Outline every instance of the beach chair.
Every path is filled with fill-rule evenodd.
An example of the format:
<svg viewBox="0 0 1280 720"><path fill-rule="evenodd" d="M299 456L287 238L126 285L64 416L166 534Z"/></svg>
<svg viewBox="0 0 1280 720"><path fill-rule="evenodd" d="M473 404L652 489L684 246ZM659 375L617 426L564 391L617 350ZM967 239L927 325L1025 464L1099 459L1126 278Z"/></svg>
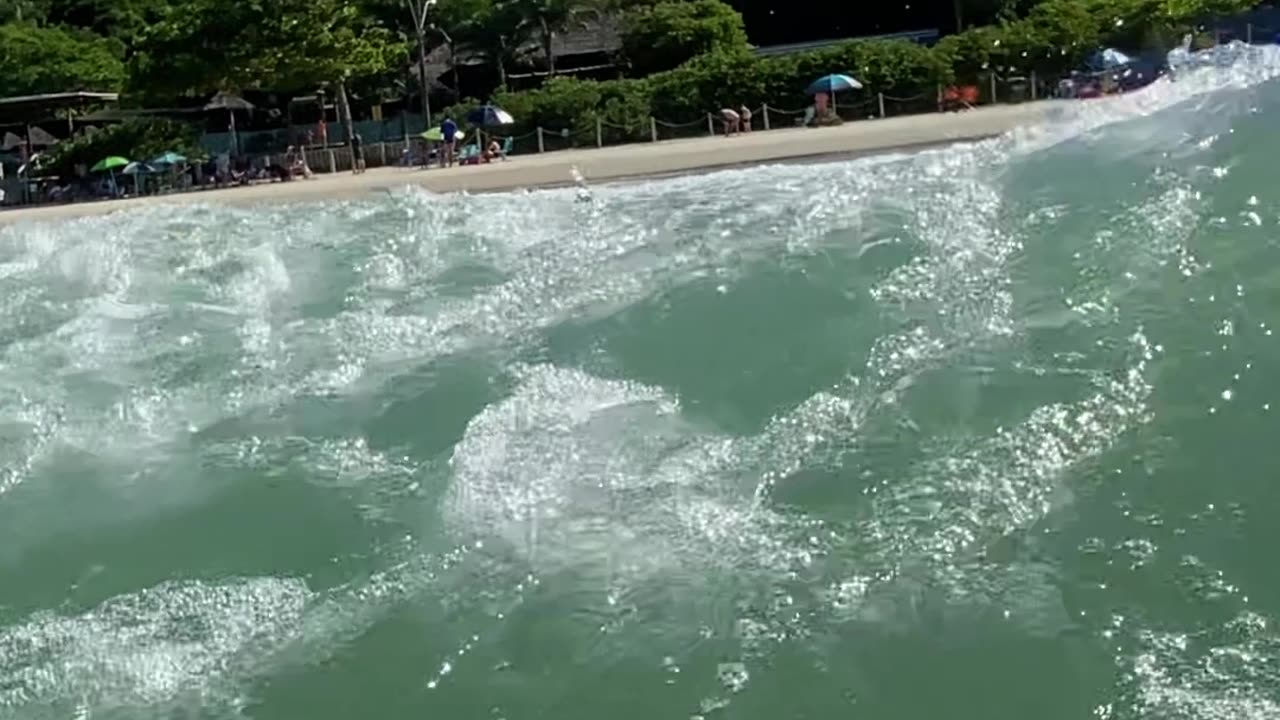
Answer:
<svg viewBox="0 0 1280 720"><path fill-rule="evenodd" d="M501 147L500 153L503 160L507 159L509 155L513 150L514 145L514 141L512 137L508 136L504 140Z"/></svg>
<svg viewBox="0 0 1280 720"><path fill-rule="evenodd" d="M481 154L480 147L476 144L469 144L462 147L457 159L460 164L476 164L480 161Z"/></svg>

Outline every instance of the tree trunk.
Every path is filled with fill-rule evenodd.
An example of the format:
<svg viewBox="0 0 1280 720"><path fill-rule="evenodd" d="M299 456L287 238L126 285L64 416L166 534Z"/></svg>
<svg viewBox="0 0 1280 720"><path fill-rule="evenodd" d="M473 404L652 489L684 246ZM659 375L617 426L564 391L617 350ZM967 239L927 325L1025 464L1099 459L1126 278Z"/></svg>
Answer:
<svg viewBox="0 0 1280 720"><path fill-rule="evenodd" d="M430 84L427 74L427 44L425 32L419 32L418 37L418 64L419 88L423 114L427 129L433 126L429 95L430 89Z"/></svg>
<svg viewBox="0 0 1280 720"><path fill-rule="evenodd" d="M451 38L449 42L450 63L450 67L453 77L454 84L455 102L461 102L463 96L460 83L460 79L458 71L457 62L456 47Z"/></svg>
<svg viewBox="0 0 1280 720"><path fill-rule="evenodd" d="M549 77L556 75L556 67L553 47L554 33L548 26L544 18L539 18L544 51L546 56Z"/></svg>
<svg viewBox="0 0 1280 720"><path fill-rule="evenodd" d="M507 75L504 58L500 56L496 58L496 64L499 75L500 83L500 88L507 89Z"/></svg>
<svg viewBox="0 0 1280 720"><path fill-rule="evenodd" d="M340 119L343 125L346 143L352 150L353 171L357 171L361 166L363 158L363 142L358 146L354 143L355 131L344 78L340 78L336 84L338 108Z"/></svg>

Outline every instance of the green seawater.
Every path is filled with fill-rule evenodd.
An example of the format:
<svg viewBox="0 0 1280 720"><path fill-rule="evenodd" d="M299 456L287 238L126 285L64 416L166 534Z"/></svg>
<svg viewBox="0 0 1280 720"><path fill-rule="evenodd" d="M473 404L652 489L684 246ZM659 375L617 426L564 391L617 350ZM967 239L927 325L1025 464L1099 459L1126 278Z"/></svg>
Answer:
<svg viewBox="0 0 1280 720"><path fill-rule="evenodd" d="M531 193L439 197L407 189L363 201L255 207L163 206L65 222L0 226L0 718L7 720L538 718L1082 720L1280 718L1280 459L1280 174L1280 54L1238 48L1234 57L1116 100L1056 105L1052 123L988 142L904 155Z"/></svg>

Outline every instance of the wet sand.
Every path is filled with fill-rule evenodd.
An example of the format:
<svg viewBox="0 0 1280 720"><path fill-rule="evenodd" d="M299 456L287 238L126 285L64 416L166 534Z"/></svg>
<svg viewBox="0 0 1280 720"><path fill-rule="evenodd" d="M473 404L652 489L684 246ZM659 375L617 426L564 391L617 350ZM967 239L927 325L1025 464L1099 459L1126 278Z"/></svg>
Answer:
<svg viewBox="0 0 1280 720"><path fill-rule="evenodd" d="M850 123L830 128L797 128L755 132L727 138L722 136L516 156L505 162L445 169L377 168L360 175L345 173L319 175L311 179L140 198L0 210L0 224L25 221L53 220L120 211L148 204L219 203L250 205L275 202L357 198L372 193L414 185L438 193L461 191L480 192L561 186L573 182L574 167L589 182L615 181L642 177L682 174L743 165L904 150L953 142L978 140L1044 121L1051 102L990 106L959 113L938 113Z"/></svg>

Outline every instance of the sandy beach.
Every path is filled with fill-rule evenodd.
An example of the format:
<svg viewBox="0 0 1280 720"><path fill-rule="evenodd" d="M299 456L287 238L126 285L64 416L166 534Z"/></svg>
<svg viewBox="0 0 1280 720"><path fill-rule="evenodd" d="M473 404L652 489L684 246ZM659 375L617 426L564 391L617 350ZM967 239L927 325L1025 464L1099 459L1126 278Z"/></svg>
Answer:
<svg viewBox="0 0 1280 720"><path fill-rule="evenodd" d="M417 186L435 192L481 192L558 186L571 183L574 167L589 183L703 171L741 165L910 149L929 145L982 139L1045 120L1049 101L1016 105L989 106L960 113L937 113L849 123L835 128L798 128L756 132L728 138L722 136L516 156L505 162L445 169L377 168L360 175L340 173L297 181L120 200L0 210L0 223L62 219L120 211L148 204L214 203L253 204L268 202L346 199L406 186Z"/></svg>

